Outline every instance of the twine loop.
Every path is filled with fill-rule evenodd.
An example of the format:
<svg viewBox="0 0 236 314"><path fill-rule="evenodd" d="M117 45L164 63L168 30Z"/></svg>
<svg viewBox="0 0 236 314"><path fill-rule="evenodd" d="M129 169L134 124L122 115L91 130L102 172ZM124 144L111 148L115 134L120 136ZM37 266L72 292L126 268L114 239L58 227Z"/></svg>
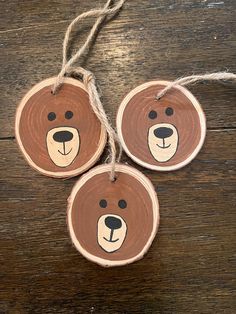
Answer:
<svg viewBox="0 0 236 314"><path fill-rule="evenodd" d="M111 169L109 178L113 182L116 180L115 167L116 162L120 162L121 157L122 153L122 147L117 135L115 131L112 127L107 115L101 102L99 94L97 90L95 77L93 73L81 67L76 68L72 68L69 72L70 75L78 75L83 77L83 82L88 92L89 98L90 103L93 111L99 120L101 124L105 129L108 135L108 141L110 149L110 153L108 159L111 165ZM116 143L119 147L119 153L117 157L117 154Z"/></svg>
<svg viewBox="0 0 236 314"><path fill-rule="evenodd" d="M199 82L208 81L236 81L236 74L227 72L218 72L214 73L208 73L201 75L193 75L180 78L177 79L166 86L163 90L158 93L155 97L156 100L159 100L164 96L173 88L178 85L184 86L192 84Z"/></svg>
<svg viewBox="0 0 236 314"><path fill-rule="evenodd" d="M113 183L116 179L115 168L116 162L119 162L122 154L122 146L115 131L112 127L101 102L99 94L96 85L96 80L93 73L81 67L74 67L73 64L83 57L86 52L87 52L94 41L97 33L102 23L105 21L107 22L114 17L115 14L119 12L126 0L119 0L116 5L112 6L113 0L108 0L104 7L101 9L93 9L78 16L71 22L66 32L63 44L63 58L61 71L59 73L52 88L52 92L54 95L59 92L61 86L66 76L77 75L81 76L88 93L91 106L95 114L99 120L102 126L106 131L108 135L108 141L110 149L110 153L108 158L111 165L111 169L109 178ZM96 21L92 27L88 36L85 42L75 54L68 60L67 59L69 43L73 28L80 22L87 17L97 17ZM119 153L117 157L116 143L119 145Z"/></svg>

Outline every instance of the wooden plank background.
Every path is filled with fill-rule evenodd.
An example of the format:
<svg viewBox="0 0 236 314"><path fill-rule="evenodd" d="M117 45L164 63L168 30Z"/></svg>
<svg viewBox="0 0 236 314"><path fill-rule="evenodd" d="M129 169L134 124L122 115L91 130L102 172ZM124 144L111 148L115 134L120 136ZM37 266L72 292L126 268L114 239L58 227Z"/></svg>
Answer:
<svg viewBox="0 0 236 314"><path fill-rule="evenodd" d="M205 145L195 160L182 170L169 173L156 173L137 166L123 153L123 160L143 171L154 182L160 202L161 222L159 232L149 252L143 260L122 268L104 269L87 261L72 247L66 228L66 200L76 179L60 180L47 178L35 172L26 164L18 150L14 135L14 116L16 107L24 93L33 85L41 80L57 74L60 68L63 36L68 23L78 14L95 6L95 1L89 0L20 0L0 0L0 187L1 213L0 217L1 247L1 300L0 313L193 313L236 313L235 299L236 295L235 264L235 230L236 216L235 212L236 100L235 84L199 84L189 88L200 101L206 113L208 130ZM95 73L103 93L104 105L114 125L116 111L124 95L137 85L156 78L171 79L190 74L224 70L236 71L236 0L135 0L129 0L117 18L103 28L84 66ZM82 44L93 21L88 19L74 35L73 50ZM105 1L99 0L96 5L103 5ZM106 158L107 151L100 162Z"/></svg>

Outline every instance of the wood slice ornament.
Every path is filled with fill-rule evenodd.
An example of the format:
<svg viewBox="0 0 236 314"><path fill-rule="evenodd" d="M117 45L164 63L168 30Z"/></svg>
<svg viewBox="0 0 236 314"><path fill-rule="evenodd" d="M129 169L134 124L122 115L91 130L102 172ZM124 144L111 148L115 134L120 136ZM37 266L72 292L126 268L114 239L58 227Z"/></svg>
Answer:
<svg viewBox="0 0 236 314"><path fill-rule="evenodd" d="M152 243L158 228L159 222L159 209L158 200L152 183L140 172L134 168L123 164L116 164L116 179L113 183L109 178L111 165L106 165L98 166L82 176L75 185L68 200L68 206L67 219L69 232L73 243L79 252L87 259L103 266L118 266L131 263L143 257Z"/></svg>
<svg viewBox="0 0 236 314"><path fill-rule="evenodd" d="M103 150L106 143L106 131L94 113L89 102L89 97L84 84L77 80L72 78L65 78L59 92L54 95L51 91L56 78L50 78L41 82L32 88L25 96L22 100L17 110L16 114L15 131L18 144L25 158L32 167L41 173L48 176L61 178L75 176L89 169L99 158Z"/></svg>
<svg viewBox="0 0 236 314"><path fill-rule="evenodd" d="M164 81L153 81L138 86L127 95L122 102L119 108L117 116L117 127L119 138L126 153L137 163L144 167L154 170L165 171L176 170L186 165L193 160L200 150L204 142L206 131L206 122L204 113L197 99L185 88L179 85L172 88L165 96L158 100L156 95L171 83Z"/></svg>

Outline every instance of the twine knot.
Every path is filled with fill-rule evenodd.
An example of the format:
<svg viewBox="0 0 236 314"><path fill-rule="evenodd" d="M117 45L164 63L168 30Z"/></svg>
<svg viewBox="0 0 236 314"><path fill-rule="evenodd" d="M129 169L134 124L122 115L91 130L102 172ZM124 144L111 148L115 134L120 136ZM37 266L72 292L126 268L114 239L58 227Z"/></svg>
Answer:
<svg viewBox="0 0 236 314"><path fill-rule="evenodd" d="M95 77L93 73L89 71L85 71L85 73L83 75L83 80L84 84L86 87L87 88L90 82L95 82Z"/></svg>

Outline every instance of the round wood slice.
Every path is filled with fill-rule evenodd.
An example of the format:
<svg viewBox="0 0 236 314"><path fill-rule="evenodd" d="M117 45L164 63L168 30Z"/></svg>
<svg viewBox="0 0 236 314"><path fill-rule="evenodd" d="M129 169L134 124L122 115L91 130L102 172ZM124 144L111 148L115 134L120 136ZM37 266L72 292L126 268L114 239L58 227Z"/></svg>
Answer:
<svg viewBox="0 0 236 314"><path fill-rule="evenodd" d="M170 83L166 81L152 81L139 86L130 92L123 100L119 108L117 116L117 126L118 134L125 152L137 163L144 167L154 170L165 171L176 170L186 165L193 160L200 150L204 142L206 131L206 122L204 113L197 99L185 88L181 86L177 86L168 91L159 101L154 97Z"/></svg>
<svg viewBox="0 0 236 314"><path fill-rule="evenodd" d="M65 78L64 83L56 95L51 94L51 88L55 81L55 78L49 78L36 85L25 95L17 109L15 124L15 131L18 144L25 158L32 167L44 175L61 178L75 176L85 171L95 164L102 152L106 143L106 132L95 115L91 107L88 94L84 85L77 80L70 78Z"/></svg>
<svg viewBox="0 0 236 314"><path fill-rule="evenodd" d="M96 167L85 174L77 181L68 200L68 206L67 219L69 232L73 243L78 251L87 259L105 267L125 265L133 262L142 258L149 248L154 238L158 228L159 222L159 209L158 200L153 186L149 179L133 167L117 164L116 167L116 182L111 182L109 178L110 165L104 165Z"/></svg>

